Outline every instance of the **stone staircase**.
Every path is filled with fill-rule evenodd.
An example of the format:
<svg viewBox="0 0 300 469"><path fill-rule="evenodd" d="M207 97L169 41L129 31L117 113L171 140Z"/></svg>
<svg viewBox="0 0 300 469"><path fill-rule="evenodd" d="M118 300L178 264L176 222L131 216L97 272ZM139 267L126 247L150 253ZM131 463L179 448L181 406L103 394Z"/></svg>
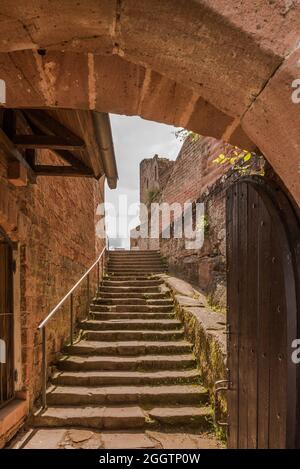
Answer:
<svg viewBox="0 0 300 469"><path fill-rule="evenodd" d="M57 371L53 376L47 392L48 409L35 413L33 425L44 427L63 427L76 426L101 430L113 430L192 427L200 431L209 430L211 410L208 403L208 392L200 385L200 377L190 343L185 340L183 326L176 318L172 299L162 287L163 281L159 275L166 270L157 251L116 251L109 254L108 276L104 278L98 296L91 302L90 317L81 323L82 332L80 338L74 345L65 347L63 356L57 364Z"/></svg>

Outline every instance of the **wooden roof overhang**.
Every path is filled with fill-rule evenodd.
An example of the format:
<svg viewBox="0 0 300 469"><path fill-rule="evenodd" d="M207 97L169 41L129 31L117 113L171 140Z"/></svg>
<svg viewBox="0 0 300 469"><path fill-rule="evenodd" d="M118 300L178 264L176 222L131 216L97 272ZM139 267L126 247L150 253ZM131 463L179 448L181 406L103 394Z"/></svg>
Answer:
<svg viewBox="0 0 300 469"><path fill-rule="evenodd" d="M116 188L118 177L109 118L108 114L93 111L62 109L9 109L1 108L0 113L0 148L6 161L8 179L15 185L23 185L36 182L36 177L43 176L86 177L98 179L105 174L110 188ZM37 150L49 149L55 156L55 163L43 159L43 151L37 154Z"/></svg>

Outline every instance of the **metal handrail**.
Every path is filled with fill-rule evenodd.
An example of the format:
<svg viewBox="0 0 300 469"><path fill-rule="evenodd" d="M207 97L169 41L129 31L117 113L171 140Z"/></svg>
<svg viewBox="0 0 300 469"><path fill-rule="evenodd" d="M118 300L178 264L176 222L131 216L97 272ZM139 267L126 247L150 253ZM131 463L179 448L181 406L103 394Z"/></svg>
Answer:
<svg viewBox="0 0 300 469"><path fill-rule="evenodd" d="M42 334L42 407L45 408L47 407L47 399L46 395L47 379L47 358L46 335L46 328L47 324L50 320L60 308L64 304L69 297L70 299L70 340L71 346L73 343L74 328L73 313L73 294L79 285L87 278L87 291L88 307L89 309L90 293L90 280L89 275L96 265L97 267L97 288L99 288L100 282L100 261L102 258L102 277L104 272L104 255L106 251L106 247L105 246L96 260L92 265L82 276L76 283L55 307L51 311L48 315L38 326L38 330L40 330Z"/></svg>

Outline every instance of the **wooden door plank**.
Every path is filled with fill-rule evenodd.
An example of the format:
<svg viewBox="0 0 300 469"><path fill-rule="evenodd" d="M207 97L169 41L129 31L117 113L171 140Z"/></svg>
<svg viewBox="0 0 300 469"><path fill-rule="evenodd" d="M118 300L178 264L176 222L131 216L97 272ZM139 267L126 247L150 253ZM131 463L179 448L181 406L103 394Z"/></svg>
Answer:
<svg viewBox="0 0 300 469"><path fill-rule="evenodd" d="M236 247L238 244L238 207L237 186L231 186L228 190L227 195L226 218L227 241L226 245L227 253L227 321L228 335L227 360L229 372L229 377L230 382L228 394L228 448L237 448L238 446L238 388L239 380L238 382L239 338L239 318L238 295L238 259L236 253Z"/></svg>
<svg viewBox="0 0 300 469"><path fill-rule="evenodd" d="M247 448L248 442L248 354L249 350L248 341L248 300L247 287L248 277L247 273L248 263L248 251L247 247L248 241L248 184L245 182L238 184L239 223L238 232L238 255L239 269L238 273L239 283L239 367L239 439L238 448Z"/></svg>
<svg viewBox="0 0 300 469"><path fill-rule="evenodd" d="M269 426L269 448L286 448L286 417L287 395L287 379L286 368L287 362L286 323L287 310L286 309L282 259L276 226L272 222L272 231L271 246L272 250L271 285L272 285L270 306L272 314L272 330L270 333L270 403Z"/></svg>
<svg viewBox="0 0 300 469"><path fill-rule="evenodd" d="M259 252L258 267L259 283L260 287L259 291L258 320L258 371L258 392L257 415L257 430L258 436L257 447L261 449L265 449L269 447L269 409L270 379L270 333L272 329L272 314L270 306L271 292L271 284L270 280L271 270L271 220L263 201L260 201L259 212L259 231L258 248Z"/></svg>
<svg viewBox="0 0 300 469"><path fill-rule="evenodd" d="M257 448L257 340L258 304L259 290L260 290L258 266L258 235L259 225L258 221L259 205L259 197L257 191L248 183L248 224L247 253L247 283L243 286L247 291L247 364L246 366L248 370L247 377L248 384L247 387L248 411L247 434L247 448L252 449Z"/></svg>

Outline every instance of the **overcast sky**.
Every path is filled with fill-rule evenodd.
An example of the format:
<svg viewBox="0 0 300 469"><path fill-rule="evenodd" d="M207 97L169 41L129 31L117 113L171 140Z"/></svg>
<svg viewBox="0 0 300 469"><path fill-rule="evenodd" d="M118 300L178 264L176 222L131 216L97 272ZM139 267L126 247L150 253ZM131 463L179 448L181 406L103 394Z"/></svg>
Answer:
<svg viewBox="0 0 300 469"><path fill-rule="evenodd" d="M138 117L132 117L116 115L110 114L114 146L119 177L117 189L111 191L106 185L106 202L113 204L117 220L112 216L108 216L106 222L108 235L111 236L111 232L114 228L114 222L126 224L125 207L119 206L120 196L127 195L128 205L139 202L139 162L145 158L152 158L155 154L172 159L176 159L182 143L175 135L176 128L162 124L142 119ZM128 234L127 237L118 241L118 245L126 248L130 247ZM138 219L132 215L130 218L131 227L138 224Z"/></svg>

